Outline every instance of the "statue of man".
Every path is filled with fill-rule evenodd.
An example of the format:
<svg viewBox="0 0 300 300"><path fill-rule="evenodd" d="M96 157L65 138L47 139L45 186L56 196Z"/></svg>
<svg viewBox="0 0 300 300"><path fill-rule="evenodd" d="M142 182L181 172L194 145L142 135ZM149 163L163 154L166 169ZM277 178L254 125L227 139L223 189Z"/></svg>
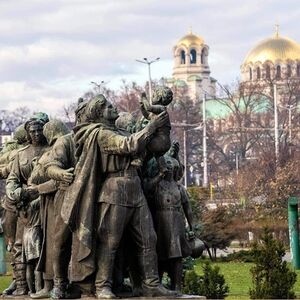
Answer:
<svg viewBox="0 0 300 300"><path fill-rule="evenodd" d="M18 150L26 146L27 142L27 134L25 128L23 124L16 128L14 135L14 139L6 143L4 147L0 153L0 179L6 179L9 174L15 157ZM18 216L16 208L13 201L12 201L7 197L5 195L1 206L4 208L4 213L2 221L5 239L8 251L10 252L12 251L15 240ZM15 274L13 274L13 280L9 287L3 291L2 295L11 295L14 291L16 287L15 284ZM11 265L14 266L14 257L15 256L11 255Z"/></svg>
<svg viewBox="0 0 300 300"><path fill-rule="evenodd" d="M72 233L69 226L64 221L61 215L62 205L65 200L65 195L67 187L73 180L73 173L76 161L75 160L75 146L73 133L69 133L57 139L51 151L51 158L44 166L48 176L59 183L59 187L54 199L54 204L55 218L53 242L54 245L52 255L54 278L54 287L51 293L51 299L63 299L68 298L67 291L67 286L69 282L68 277L68 268L71 257L72 237ZM76 118L76 123L79 124L83 121L82 118L86 102L80 102L75 112Z"/></svg>
<svg viewBox="0 0 300 300"><path fill-rule="evenodd" d="M86 258L90 255L96 238L98 243L96 246L97 268L95 284L97 298L116 298L112 291L113 271L116 253L126 229L134 240L137 251L137 261L142 277L143 296L171 296L175 294L160 285L157 266L156 243L156 237L151 216L142 188L137 168L131 164L133 156L143 151L151 140L157 129L165 125L168 120L167 114L163 112L153 120L141 131L131 135L117 129L114 123L118 117L117 109L102 95L98 95L87 104L86 111L86 119L90 124L83 124L77 128L75 136L76 154L78 158L78 163L75 170L75 179L69 189L68 202L64 216L65 220L70 222L72 218L78 222L72 226L77 230L79 239L83 247L79 254L79 259L83 264ZM98 222L97 236L94 240L90 237L96 218Z"/></svg>

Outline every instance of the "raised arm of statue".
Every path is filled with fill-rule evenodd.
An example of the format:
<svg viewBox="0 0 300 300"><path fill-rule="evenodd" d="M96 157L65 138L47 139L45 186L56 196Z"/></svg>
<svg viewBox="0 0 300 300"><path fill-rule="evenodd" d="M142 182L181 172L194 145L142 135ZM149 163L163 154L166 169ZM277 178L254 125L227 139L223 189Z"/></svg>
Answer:
<svg viewBox="0 0 300 300"><path fill-rule="evenodd" d="M120 135L117 131L109 130L111 129L102 128L98 136L98 143L103 153L112 154L132 154L140 152L144 150L147 143L152 135L156 130L156 129L161 127L168 122L168 116L166 112L163 112L154 120L147 124L145 128L138 132L128 136L124 136Z"/></svg>

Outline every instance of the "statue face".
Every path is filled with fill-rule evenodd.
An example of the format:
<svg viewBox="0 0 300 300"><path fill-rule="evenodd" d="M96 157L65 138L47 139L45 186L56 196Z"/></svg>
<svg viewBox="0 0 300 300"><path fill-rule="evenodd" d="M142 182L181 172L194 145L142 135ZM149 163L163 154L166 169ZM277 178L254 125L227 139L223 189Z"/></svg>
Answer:
<svg viewBox="0 0 300 300"><path fill-rule="evenodd" d="M40 145L44 143L45 138L43 134L43 126L40 124L33 124L35 125L30 125L29 128L28 132L29 134L33 145Z"/></svg>
<svg viewBox="0 0 300 300"><path fill-rule="evenodd" d="M108 101L107 100L103 107L103 118L111 122L114 122L119 116L119 115L116 108Z"/></svg>

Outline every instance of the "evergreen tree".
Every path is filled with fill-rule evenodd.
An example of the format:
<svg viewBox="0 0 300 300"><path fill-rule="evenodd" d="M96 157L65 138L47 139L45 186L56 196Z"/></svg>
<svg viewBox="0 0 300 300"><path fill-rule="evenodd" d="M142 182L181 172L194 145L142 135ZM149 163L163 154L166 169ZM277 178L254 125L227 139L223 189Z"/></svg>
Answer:
<svg viewBox="0 0 300 300"><path fill-rule="evenodd" d="M266 228L260 238L260 242L256 242L253 246L252 250L255 264L255 266L251 268L253 287L249 292L251 299L290 299L295 298L295 294L292 289L296 281L297 274L288 268L286 261L283 261L283 257L285 253L284 247L282 243L274 238L267 228Z"/></svg>
<svg viewBox="0 0 300 300"><path fill-rule="evenodd" d="M205 262L203 266L203 275L197 275L195 271L190 271L186 272L186 275L184 279L184 285L183 292L187 294L198 295L204 296L209 299L224 299L228 295L229 289L228 285L225 282L224 276L218 272L220 271L218 266L212 267L209 262Z"/></svg>

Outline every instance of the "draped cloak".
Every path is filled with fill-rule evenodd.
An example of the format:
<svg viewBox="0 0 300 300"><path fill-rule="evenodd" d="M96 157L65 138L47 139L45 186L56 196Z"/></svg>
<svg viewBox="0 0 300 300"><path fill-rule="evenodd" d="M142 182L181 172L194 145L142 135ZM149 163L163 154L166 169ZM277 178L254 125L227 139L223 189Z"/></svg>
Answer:
<svg viewBox="0 0 300 300"><path fill-rule="evenodd" d="M79 125L74 128L74 139L76 151L75 154L77 161L74 173L75 175L74 180L67 190L65 196L62 206L61 214L65 223L69 224L73 234L72 254L71 265L71 272L70 276L72 281L82 281L96 270L95 254L96 246L96 236L97 220L96 211L97 199L104 179L101 173L102 168L101 166L100 151L98 145L97 138L100 130L103 124L89 124L85 123Z"/></svg>

